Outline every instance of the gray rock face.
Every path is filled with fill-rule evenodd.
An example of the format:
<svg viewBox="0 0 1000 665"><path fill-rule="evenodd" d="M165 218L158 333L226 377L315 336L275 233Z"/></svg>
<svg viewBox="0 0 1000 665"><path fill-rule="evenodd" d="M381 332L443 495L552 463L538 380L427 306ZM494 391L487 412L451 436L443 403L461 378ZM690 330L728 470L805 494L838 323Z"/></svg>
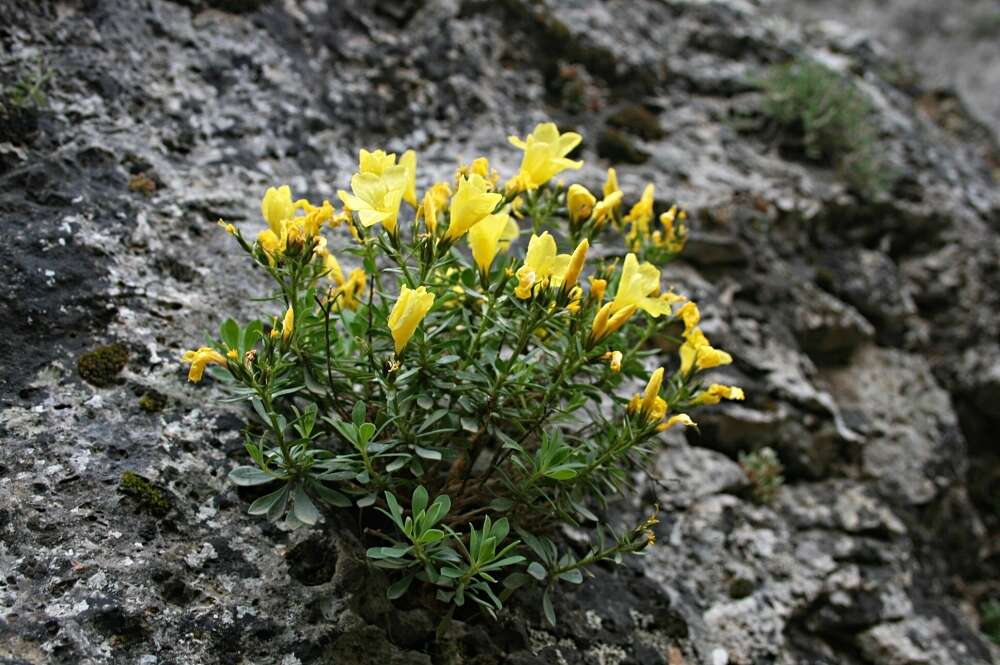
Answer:
<svg viewBox="0 0 1000 665"><path fill-rule="evenodd" d="M870 43L845 30L805 31L744 1L619 0L611 3L431 0L406 2L75 0L0 4L1 79L6 85L41 56L54 70L46 107L0 132L0 222L7 279L0 300L0 661L16 663L457 663L979 665L997 662L1000 651L978 632L976 606L1000 591L998 409L1000 350L1000 192L976 136L928 111L925 90L886 77L886 61ZM253 494L227 484L224 474L243 458L240 413L215 406L212 382L188 385L177 358L229 314L250 318L265 287L214 224L220 217L256 230L263 188L282 181L311 198L329 198L349 180L359 146L418 150L422 178L450 176L457 157L485 156L507 173L517 164L504 138L548 117L585 133L583 184L598 185L608 164L597 155L609 146L640 162L619 168L621 184L633 196L652 180L659 200L688 207L696 232L687 258L669 269L678 286L704 304L706 333L738 360L716 378L745 387L748 401L704 411L699 434L670 432L635 505L616 506L624 519L662 505L657 544L639 558L557 598L560 626L548 629L530 593L496 624L460 617L436 640L437 618L418 606L391 606L384 598L385 579L365 566L355 523L332 514L315 530L288 533L244 514ZM852 194L830 167L785 156L766 134L741 130L733 119L760 114L754 83L767 65L802 52L850 73L876 106L881 152L898 177L891 193L871 201ZM773 447L785 468L786 483L771 506L753 503L737 456L763 446ZM128 362L98 387L79 378L80 356L112 342L124 343ZM622 125L622 108L639 103L658 120L660 131Z"/></svg>

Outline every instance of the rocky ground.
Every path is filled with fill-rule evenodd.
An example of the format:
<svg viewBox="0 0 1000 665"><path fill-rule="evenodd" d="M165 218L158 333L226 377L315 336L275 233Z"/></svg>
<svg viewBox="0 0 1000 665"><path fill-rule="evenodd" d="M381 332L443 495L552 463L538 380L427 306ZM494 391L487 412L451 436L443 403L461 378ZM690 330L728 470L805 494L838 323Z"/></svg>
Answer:
<svg viewBox="0 0 1000 665"><path fill-rule="evenodd" d="M0 2L0 78L6 87L42 60L52 69L45 106L0 117L0 251L8 278L0 297L0 663L251 663L686 664L971 665L1000 662L1000 651L979 630L981 602L1000 595L1000 454L995 435L1000 420L1000 198L995 145L962 106L899 73L875 41L829 25L804 30L743 0L397 1L237 0ZM217 407L212 384L188 385L177 358L229 314L251 315L264 286L214 223L220 217L254 227L262 189L279 181L320 200L346 184L359 146L418 149L423 176L450 174L458 158L484 154L509 173L517 158L503 139L548 117L585 134L583 183L597 184L612 159L630 196L651 180L662 203L677 200L692 211L696 233L671 279L704 306L706 332L738 359L722 376L746 388L748 400L701 416L702 433L668 437L640 501L665 506L655 549L559 598L560 625L549 630L530 596L499 623L457 622L436 640L432 618L419 608L388 606L378 577L365 570L352 525L335 517L316 529L289 533L246 515L247 500L224 477L243 457L239 412ZM785 149L762 117L757 81L770 63L806 54L848 74L872 101L890 192L869 199L848 189L832 168ZM754 503L737 455L765 444L777 450L787 483L770 505Z"/></svg>

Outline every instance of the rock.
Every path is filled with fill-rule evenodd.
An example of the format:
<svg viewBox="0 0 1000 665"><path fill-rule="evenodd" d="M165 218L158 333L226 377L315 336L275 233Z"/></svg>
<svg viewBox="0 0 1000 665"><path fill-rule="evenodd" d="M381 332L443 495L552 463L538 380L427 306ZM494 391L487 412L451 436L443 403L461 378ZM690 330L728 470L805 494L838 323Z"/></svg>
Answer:
<svg viewBox="0 0 1000 665"><path fill-rule="evenodd" d="M0 219L6 287L0 292L0 450L0 528L2 657L14 662L369 663L704 663L723 652L729 663L988 663L998 656L963 610L997 574L995 402L1000 314L1000 200L986 142L947 95L903 79L876 40L828 25L806 30L752 2L524 2L282 2L89 0L75 3L0 3L4 88L39 59L55 70L44 108L16 118L0 103ZM215 224L220 215L252 235L261 227L258 202L265 187L287 181L299 195L333 200L354 171L358 146L420 152L420 189L481 153L508 176L521 158L504 140L549 118L582 131L584 168L567 178L600 184L613 155L629 199L653 182L659 206L676 202L690 211L692 242L668 275L704 306L706 334L736 359L712 378L745 387L747 401L698 411L701 435L689 432L655 457L660 483L632 504L612 503L608 519L627 528L661 503L657 543L619 567L599 567L587 585L557 588L555 630L541 617L539 593L515 601L497 625L464 614L447 654L433 638L439 615L385 599L386 576L368 569L355 521L328 513L321 528L292 534L244 513L258 488L234 490L224 476L244 461L242 411L219 403L224 394L214 383L189 384L177 360L228 317L258 317L267 287ZM845 72L872 101L881 150L899 176L895 189L877 201L858 201L826 166L786 159L766 135L733 125L754 120L756 79L789 54L805 54ZM737 455L764 445L776 449L787 481L773 504L759 505L748 499ZM120 340L129 355L80 366L76 361L108 340ZM676 362L670 347L656 360Z"/></svg>
<svg viewBox="0 0 1000 665"><path fill-rule="evenodd" d="M432 661L428 655L410 651L401 651L387 640L385 633L372 625L344 634L337 639L319 662L331 665L431 665Z"/></svg>
<svg viewBox="0 0 1000 665"><path fill-rule="evenodd" d="M660 500L663 505L680 507L689 504L699 498L723 492L735 492L747 486L748 479L738 464L721 454L707 449L687 446L677 446L668 449L659 455L655 469L655 474L661 485Z"/></svg>
<svg viewBox="0 0 1000 665"><path fill-rule="evenodd" d="M815 359L832 360L842 360L861 344L871 339L875 333L874 327L852 307L821 291L807 292L795 315L794 326L799 342L804 350Z"/></svg>

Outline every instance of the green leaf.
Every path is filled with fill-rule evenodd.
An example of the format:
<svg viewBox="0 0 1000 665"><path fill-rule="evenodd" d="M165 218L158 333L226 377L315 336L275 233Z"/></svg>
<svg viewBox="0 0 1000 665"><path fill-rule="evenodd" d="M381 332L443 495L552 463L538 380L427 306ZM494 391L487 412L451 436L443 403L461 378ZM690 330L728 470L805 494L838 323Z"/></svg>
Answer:
<svg viewBox="0 0 1000 665"><path fill-rule="evenodd" d="M563 466L561 467L555 467L549 470L543 475L554 480L561 481L569 480L575 477L577 473L574 469Z"/></svg>
<svg viewBox="0 0 1000 665"><path fill-rule="evenodd" d="M547 572L544 566L538 562L532 562L527 569L528 574L540 581L544 581L547 576Z"/></svg>
<svg viewBox="0 0 1000 665"><path fill-rule="evenodd" d="M413 575L408 575L393 583L388 589L386 595L389 600L394 600L404 595L410 586L413 580Z"/></svg>
<svg viewBox="0 0 1000 665"><path fill-rule="evenodd" d="M315 481L311 484L310 488L319 500L332 506L346 508L351 507L352 503L348 496L338 491L325 486L321 482Z"/></svg>
<svg viewBox="0 0 1000 665"><path fill-rule="evenodd" d="M376 501L376 494L372 493L356 500L356 505L363 508L372 506Z"/></svg>
<svg viewBox="0 0 1000 665"><path fill-rule="evenodd" d="M278 503L287 497L288 488L287 485L275 491L259 498L252 503L247 512L253 515L262 515L266 514Z"/></svg>
<svg viewBox="0 0 1000 665"><path fill-rule="evenodd" d="M550 593L550 589L547 587L543 594L543 611L546 618L553 627L556 626L556 615L552 603Z"/></svg>
<svg viewBox="0 0 1000 665"><path fill-rule="evenodd" d="M449 511L451 507L451 498L447 495L439 495L433 503L427 513L426 526L431 527L438 523Z"/></svg>
<svg viewBox="0 0 1000 665"><path fill-rule="evenodd" d="M307 494L301 483L296 486L294 493L293 514L298 520L307 525L313 525L317 523L320 517L320 514L312 500Z"/></svg>
<svg viewBox="0 0 1000 665"><path fill-rule="evenodd" d="M583 581L583 575L580 569L576 568L565 572L559 575L559 579L574 584L581 584Z"/></svg>
<svg viewBox="0 0 1000 665"><path fill-rule="evenodd" d="M240 327L238 323L232 319L227 319L222 324L220 328L220 335L222 340L229 349L240 349Z"/></svg>
<svg viewBox="0 0 1000 665"><path fill-rule="evenodd" d="M416 454L422 458L434 461L438 461L442 459L442 454L440 451L415 445L414 444L413 449Z"/></svg>
<svg viewBox="0 0 1000 665"><path fill-rule="evenodd" d="M406 555L411 549L404 547L376 547L368 549L366 554L369 559L391 559L400 558Z"/></svg>
<svg viewBox="0 0 1000 665"><path fill-rule="evenodd" d="M429 497L426 488L422 486L418 486L413 492L411 502L411 513L415 516L424 511L427 506Z"/></svg>
<svg viewBox="0 0 1000 665"><path fill-rule="evenodd" d="M238 466L231 471L228 476L229 480L236 485L241 486L252 486L265 484L274 480L275 477L263 471L256 467L248 466Z"/></svg>
<svg viewBox="0 0 1000 665"><path fill-rule="evenodd" d="M352 421L355 427L359 427L365 422L366 414L366 405L364 401L360 400L354 404L352 412Z"/></svg>
<svg viewBox="0 0 1000 665"><path fill-rule="evenodd" d="M358 442L361 446L365 446L370 441L376 430L375 425L371 423L365 422L357 428L358 430Z"/></svg>
<svg viewBox="0 0 1000 665"><path fill-rule="evenodd" d="M490 501L489 507L493 510L501 512L505 512L509 510L514 506L514 502L511 499L499 497Z"/></svg>

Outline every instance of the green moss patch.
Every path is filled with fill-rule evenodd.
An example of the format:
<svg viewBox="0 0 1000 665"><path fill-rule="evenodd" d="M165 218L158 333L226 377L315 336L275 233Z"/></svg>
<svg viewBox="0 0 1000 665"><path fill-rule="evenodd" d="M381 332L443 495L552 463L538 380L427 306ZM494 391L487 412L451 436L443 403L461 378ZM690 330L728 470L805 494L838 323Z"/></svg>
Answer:
<svg viewBox="0 0 1000 665"><path fill-rule="evenodd" d="M116 343L99 347L82 355L78 362L78 372L85 381L97 387L106 387L114 384L117 376L125 366L129 356L128 351L124 344Z"/></svg>
<svg viewBox="0 0 1000 665"><path fill-rule="evenodd" d="M126 471L122 476L119 488L120 492L133 500L137 506L141 510L158 517L163 517L169 512L171 505L167 494L147 479L131 471Z"/></svg>

